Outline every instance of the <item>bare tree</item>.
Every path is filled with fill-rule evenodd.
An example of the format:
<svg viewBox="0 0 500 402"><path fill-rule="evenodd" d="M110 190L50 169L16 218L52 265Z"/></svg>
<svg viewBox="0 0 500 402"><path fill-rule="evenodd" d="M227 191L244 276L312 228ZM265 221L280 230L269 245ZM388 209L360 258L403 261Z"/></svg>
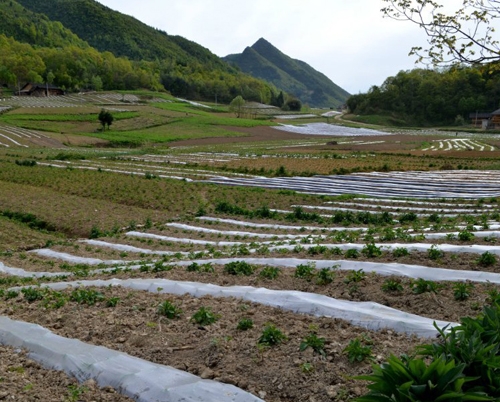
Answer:
<svg viewBox="0 0 500 402"><path fill-rule="evenodd" d="M428 37L429 48L413 47L409 55L416 55L419 62L425 62L436 65L441 64L459 63L474 64L496 61L500 61L500 51L499 42L495 38L495 24L499 24L500 12L500 0L458 0L448 1L446 5L434 0L382 0L388 5L381 10L385 16L398 20L410 21L416 24L424 30ZM455 3L452 9L451 3Z"/></svg>

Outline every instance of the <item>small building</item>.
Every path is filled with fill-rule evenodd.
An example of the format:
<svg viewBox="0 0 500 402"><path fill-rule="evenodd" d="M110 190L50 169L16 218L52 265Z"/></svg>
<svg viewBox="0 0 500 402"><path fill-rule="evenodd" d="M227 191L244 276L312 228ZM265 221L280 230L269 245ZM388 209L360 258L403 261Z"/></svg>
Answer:
<svg viewBox="0 0 500 402"><path fill-rule="evenodd" d="M491 113L477 113L477 112L468 114L473 126L477 128L488 129L500 129L500 108Z"/></svg>
<svg viewBox="0 0 500 402"><path fill-rule="evenodd" d="M27 83L27 84L23 86L20 90L15 92L15 95L20 96L32 96L37 97L56 96L60 96L65 94L64 90L58 87L48 84Z"/></svg>

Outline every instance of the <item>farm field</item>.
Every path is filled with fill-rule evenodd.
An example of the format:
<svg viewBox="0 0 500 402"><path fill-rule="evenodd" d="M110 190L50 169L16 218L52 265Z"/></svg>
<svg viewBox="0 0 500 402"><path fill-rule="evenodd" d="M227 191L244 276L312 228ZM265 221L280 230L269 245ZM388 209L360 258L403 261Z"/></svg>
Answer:
<svg viewBox="0 0 500 402"><path fill-rule="evenodd" d="M353 377L372 373L372 365L383 363L392 355L415 355L417 346L437 341L438 328L458 326L463 317L476 317L500 295L500 207L499 140L495 135L411 130L357 131L321 122L321 115L283 118L234 119L222 106L194 104L160 95L98 93L51 99L14 99L0 102L0 107L11 107L0 115L0 340L3 346L1 396L32 400L43 393L46 400L126 400L301 401L349 401L368 393L367 382ZM98 112L105 106L117 117L110 130L99 131ZM50 370L60 388L51 391L43 379L50 368L65 369L68 376ZM29 359L38 359L45 368Z"/></svg>

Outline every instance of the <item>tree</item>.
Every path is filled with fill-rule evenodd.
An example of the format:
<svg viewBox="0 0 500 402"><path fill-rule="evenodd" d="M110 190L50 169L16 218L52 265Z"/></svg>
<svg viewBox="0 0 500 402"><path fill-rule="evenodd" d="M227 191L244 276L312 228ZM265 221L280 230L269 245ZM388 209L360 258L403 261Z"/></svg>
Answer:
<svg viewBox="0 0 500 402"><path fill-rule="evenodd" d="M229 109L232 112L236 114L237 118L240 118L243 112L245 101L242 96L238 95L230 102Z"/></svg>
<svg viewBox="0 0 500 402"><path fill-rule="evenodd" d="M286 109L292 111L300 111L302 107L301 101L300 100L295 98L291 98L285 103Z"/></svg>
<svg viewBox="0 0 500 402"><path fill-rule="evenodd" d="M114 119L113 115L108 111L104 110L106 109L101 109L101 111L98 116L98 121L99 119L104 131L106 128L106 124L108 128L109 131L109 129L111 124L113 123Z"/></svg>
<svg viewBox="0 0 500 402"><path fill-rule="evenodd" d="M500 61L500 49L499 42L493 37L495 30L491 23L500 17L500 0L472 0L452 1L459 4L458 8L453 8L449 5L443 5L433 0L382 0L389 4L381 10L385 16L398 20L410 21L416 24L424 30L428 37L429 48L413 47L409 55L417 55L419 63L425 61L435 65L455 62L473 64L496 61Z"/></svg>

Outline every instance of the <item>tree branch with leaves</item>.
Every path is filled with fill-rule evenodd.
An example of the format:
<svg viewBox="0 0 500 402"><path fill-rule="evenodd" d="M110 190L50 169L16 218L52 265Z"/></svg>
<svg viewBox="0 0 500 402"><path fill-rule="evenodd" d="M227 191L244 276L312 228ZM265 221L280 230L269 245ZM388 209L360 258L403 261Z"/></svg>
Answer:
<svg viewBox="0 0 500 402"><path fill-rule="evenodd" d="M458 8L445 5L433 0L382 0L388 5L381 10L384 16L403 21L411 21L423 29L428 37L429 48L415 47L411 49L410 54L418 57L417 61L435 65L457 63L475 64L500 61L500 50L499 41L495 39L495 24L500 17L500 0L462 0L461 3L457 0Z"/></svg>

